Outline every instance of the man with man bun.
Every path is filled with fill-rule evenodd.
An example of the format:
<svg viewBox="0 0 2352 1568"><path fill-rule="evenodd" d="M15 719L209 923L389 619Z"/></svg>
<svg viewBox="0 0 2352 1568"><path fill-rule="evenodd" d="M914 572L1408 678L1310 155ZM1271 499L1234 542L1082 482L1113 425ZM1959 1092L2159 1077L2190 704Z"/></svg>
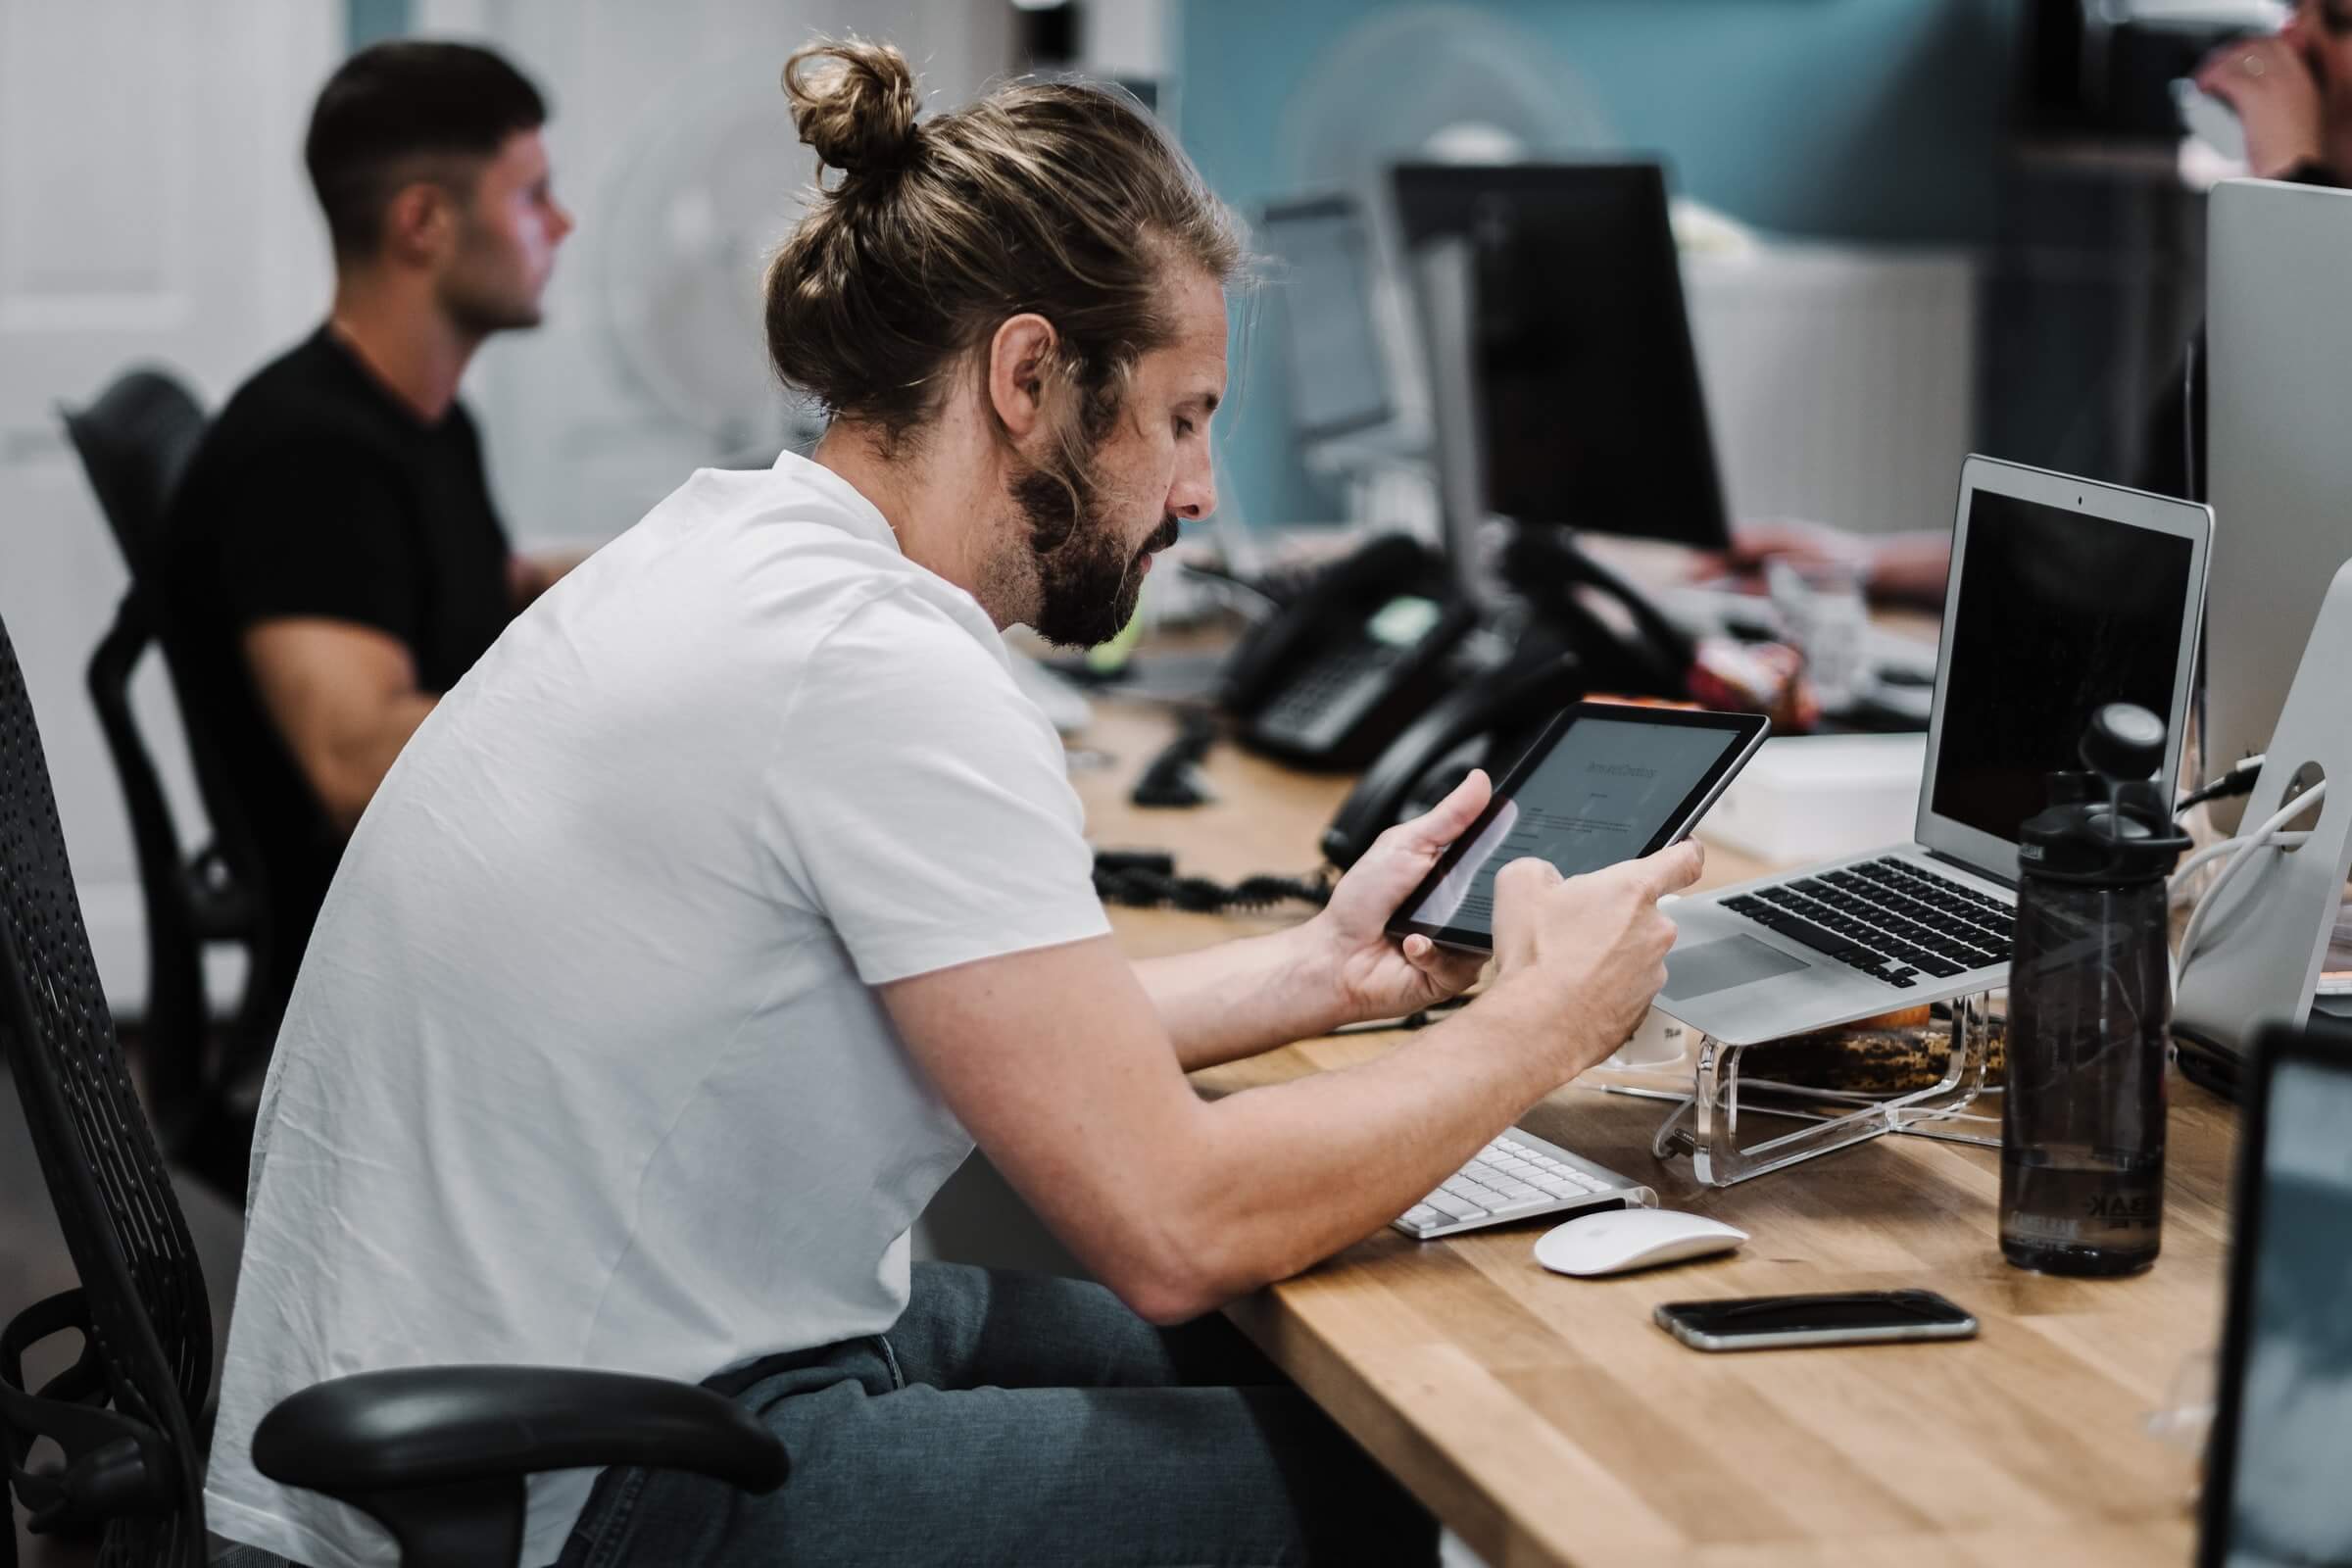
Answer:
<svg viewBox="0 0 2352 1568"><path fill-rule="evenodd" d="M768 270L767 338L778 371L832 416L816 451L755 472L701 472L540 600L422 723L351 842L296 989L266 1094L208 1495L214 1530L315 1567L391 1561L383 1536L352 1512L265 1481L247 1457L255 1422L278 1398L324 1377L405 1363L522 1362L607 1368L705 1382L737 1397L784 1440L792 1478L763 1497L686 1476L619 1470L535 1480L523 1561L544 1564L1430 1562L1430 1518L1213 1312L1379 1230L1544 1096L1620 1045L1659 988L1673 930L1657 901L1698 875L1694 846L1571 881L1531 860L1497 878L1495 978L1470 1006L1365 1066L1204 1102L1183 1075L1349 1022L1410 1011L1463 989L1476 962L1384 933L1385 920L1488 800L1484 776L1380 841L1302 926L1171 959L1130 963L1110 940L1058 739L1010 679L1000 632L1017 622L1073 647L1106 639L1128 618L1154 554L1215 506L1206 429L1226 387L1225 289L1244 262L1232 218L1132 101L1080 83L1019 82L927 120L897 49L836 42L796 53L784 76L802 137L838 172ZM1102 1284L909 1262L907 1227L976 1141Z"/></svg>

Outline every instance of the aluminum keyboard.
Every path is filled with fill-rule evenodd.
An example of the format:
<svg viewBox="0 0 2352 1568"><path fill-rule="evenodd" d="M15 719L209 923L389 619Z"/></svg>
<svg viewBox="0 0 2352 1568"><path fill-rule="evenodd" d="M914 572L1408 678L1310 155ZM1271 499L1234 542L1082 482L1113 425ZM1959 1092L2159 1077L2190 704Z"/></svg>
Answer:
<svg viewBox="0 0 2352 1568"><path fill-rule="evenodd" d="M1419 1241L1535 1217L1621 1207L1655 1206L1655 1195L1649 1188L1514 1127L1498 1136L1435 1192L1391 1224Z"/></svg>

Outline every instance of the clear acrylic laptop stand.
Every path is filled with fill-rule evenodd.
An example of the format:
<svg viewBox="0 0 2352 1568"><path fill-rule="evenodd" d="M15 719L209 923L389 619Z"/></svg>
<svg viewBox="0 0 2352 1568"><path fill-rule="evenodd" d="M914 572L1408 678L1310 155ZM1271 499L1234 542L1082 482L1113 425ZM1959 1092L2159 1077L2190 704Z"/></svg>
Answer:
<svg viewBox="0 0 2352 1568"><path fill-rule="evenodd" d="M1707 1186L1724 1187L1884 1136L1905 1134L1997 1146L1998 1139L1957 1134L1948 1125L1973 1103L1984 1088L1990 1028L1987 993L1952 999L1946 1073L1941 1081L1928 1088L1884 1100L1808 1090L1798 1091L1802 1101L1818 1102L1861 1102L1858 1108L1838 1115L1742 1101L1742 1074L1752 1051L1769 1057L1779 1042L1730 1047L1704 1036L1697 1042L1693 1091L1667 1118L1653 1139L1652 1153L1661 1160L1688 1153L1696 1179ZM1744 1147L1738 1141L1743 1109L1749 1119L1800 1120L1804 1126Z"/></svg>

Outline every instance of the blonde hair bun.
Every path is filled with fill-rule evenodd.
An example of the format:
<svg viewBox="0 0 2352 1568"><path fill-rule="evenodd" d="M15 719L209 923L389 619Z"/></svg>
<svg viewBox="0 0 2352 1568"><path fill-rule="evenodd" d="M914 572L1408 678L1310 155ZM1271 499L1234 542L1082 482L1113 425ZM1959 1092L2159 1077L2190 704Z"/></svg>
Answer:
<svg viewBox="0 0 2352 1568"><path fill-rule="evenodd" d="M895 171L906 165L917 144L915 78L906 58L896 46L854 39L818 41L792 54L781 78L801 140L814 149L822 165L838 168L851 176Z"/></svg>

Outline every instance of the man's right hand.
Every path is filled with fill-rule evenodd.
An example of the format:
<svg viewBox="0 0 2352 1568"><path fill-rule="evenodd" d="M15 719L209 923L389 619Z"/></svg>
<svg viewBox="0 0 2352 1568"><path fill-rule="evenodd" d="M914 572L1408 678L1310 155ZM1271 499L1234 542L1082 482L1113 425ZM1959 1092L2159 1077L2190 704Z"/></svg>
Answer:
<svg viewBox="0 0 2352 1568"><path fill-rule="evenodd" d="M1568 879L1546 860L1526 858L1501 867L1494 882L1495 988L1535 996L1539 1005L1564 1021L1566 1027L1546 1033L1556 1054L1557 1081L1564 1082L1609 1054L1636 1031L1666 978L1665 959L1675 940L1676 926L1659 907L1659 900L1693 885L1703 868L1703 852L1695 841L1686 841L1651 856Z"/></svg>

